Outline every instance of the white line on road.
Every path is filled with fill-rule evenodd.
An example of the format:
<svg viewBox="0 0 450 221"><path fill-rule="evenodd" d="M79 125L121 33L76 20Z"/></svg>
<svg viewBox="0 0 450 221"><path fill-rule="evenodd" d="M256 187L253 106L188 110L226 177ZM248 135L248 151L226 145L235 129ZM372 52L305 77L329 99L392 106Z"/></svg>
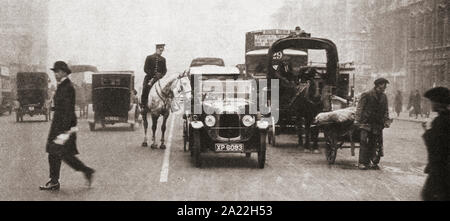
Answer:
<svg viewBox="0 0 450 221"><path fill-rule="evenodd" d="M170 156L172 139L173 130L175 118L177 118L178 114L173 112L170 124L168 140L165 151L164 156L162 167L160 175L160 182L166 182L168 181L169 165Z"/></svg>

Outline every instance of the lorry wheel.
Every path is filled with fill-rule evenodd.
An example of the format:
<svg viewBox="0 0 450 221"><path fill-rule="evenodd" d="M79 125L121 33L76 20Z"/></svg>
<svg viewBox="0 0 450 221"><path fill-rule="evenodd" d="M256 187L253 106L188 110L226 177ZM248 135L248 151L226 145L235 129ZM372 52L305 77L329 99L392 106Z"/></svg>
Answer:
<svg viewBox="0 0 450 221"><path fill-rule="evenodd" d="M195 167L200 168L201 166L201 145L199 131L194 131L193 143L192 150L191 150L193 153L193 159Z"/></svg>
<svg viewBox="0 0 450 221"><path fill-rule="evenodd" d="M258 168L263 169L265 167L266 155L266 139L267 133L265 132L260 132L260 148L258 152Z"/></svg>

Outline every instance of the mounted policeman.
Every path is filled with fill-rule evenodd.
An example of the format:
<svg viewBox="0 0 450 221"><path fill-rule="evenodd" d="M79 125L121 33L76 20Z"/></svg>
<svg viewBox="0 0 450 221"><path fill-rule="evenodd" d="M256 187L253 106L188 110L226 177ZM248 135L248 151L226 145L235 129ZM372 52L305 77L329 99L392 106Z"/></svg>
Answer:
<svg viewBox="0 0 450 221"><path fill-rule="evenodd" d="M145 63L144 70L146 74L143 84L143 88L141 98L141 110L145 112L148 105L148 99L149 93L154 83L165 76L167 71L166 63L166 59L162 55L165 48L165 44L156 44L156 51L153 55L147 56Z"/></svg>

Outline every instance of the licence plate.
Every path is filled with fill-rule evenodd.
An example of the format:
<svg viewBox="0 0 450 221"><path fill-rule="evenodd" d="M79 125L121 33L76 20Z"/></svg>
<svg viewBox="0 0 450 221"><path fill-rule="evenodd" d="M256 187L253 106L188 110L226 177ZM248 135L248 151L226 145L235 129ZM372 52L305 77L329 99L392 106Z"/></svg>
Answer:
<svg viewBox="0 0 450 221"><path fill-rule="evenodd" d="M119 117L105 117L105 120L110 121L119 121Z"/></svg>
<svg viewBox="0 0 450 221"><path fill-rule="evenodd" d="M29 107L30 112L31 111L34 111L34 107Z"/></svg>
<svg viewBox="0 0 450 221"><path fill-rule="evenodd" d="M215 148L216 152L243 152L244 148L244 145L242 144L229 144L217 143L219 144L215 144Z"/></svg>

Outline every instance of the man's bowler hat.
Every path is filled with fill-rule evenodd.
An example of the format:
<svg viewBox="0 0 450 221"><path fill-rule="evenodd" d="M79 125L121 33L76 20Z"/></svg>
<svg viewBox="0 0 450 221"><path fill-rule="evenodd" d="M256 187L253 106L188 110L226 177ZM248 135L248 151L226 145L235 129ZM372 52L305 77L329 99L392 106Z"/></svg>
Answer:
<svg viewBox="0 0 450 221"><path fill-rule="evenodd" d="M165 46L165 44L156 44L156 48L164 48Z"/></svg>
<svg viewBox="0 0 450 221"><path fill-rule="evenodd" d="M450 104L450 92L448 88L442 87L435 87L425 92L424 96L434 102L445 104Z"/></svg>
<svg viewBox="0 0 450 221"><path fill-rule="evenodd" d="M50 69L55 72L59 70L61 70L67 73L67 74L71 74L71 71L68 66L64 61L57 61L56 63L55 61L53 68Z"/></svg>

